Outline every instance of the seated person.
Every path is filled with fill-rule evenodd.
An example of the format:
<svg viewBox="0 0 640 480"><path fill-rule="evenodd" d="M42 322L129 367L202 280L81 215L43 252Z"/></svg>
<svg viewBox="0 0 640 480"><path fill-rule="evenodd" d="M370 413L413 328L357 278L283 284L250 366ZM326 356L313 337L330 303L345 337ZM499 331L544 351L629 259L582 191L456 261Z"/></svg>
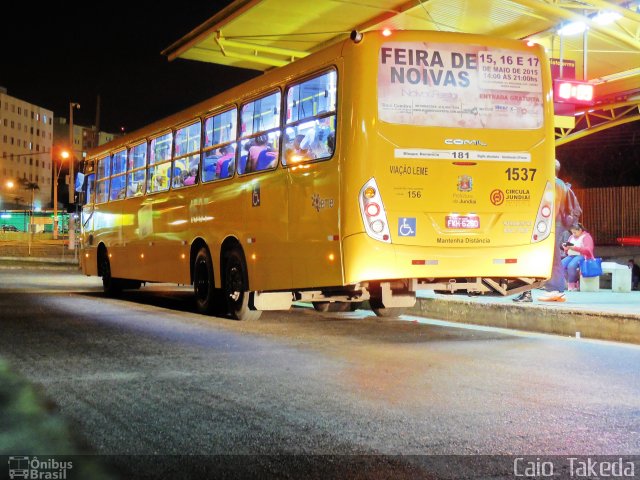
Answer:
<svg viewBox="0 0 640 480"><path fill-rule="evenodd" d="M196 184L197 182L198 167L192 167L189 172L187 176L185 178L183 184L186 186L188 186Z"/></svg>
<svg viewBox="0 0 640 480"><path fill-rule="evenodd" d="M249 148L247 163L245 171L248 172L253 172L257 171L258 157L262 151L267 150L268 146L268 137L265 133L255 138L254 145Z"/></svg>
<svg viewBox="0 0 640 480"><path fill-rule="evenodd" d="M241 174L245 173L249 173L248 165L249 151L253 145L253 141L247 141L242 147L242 153L239 160L238 167L238 173Z"/></svg>
<svg viewBox="0 0 640 480"><path fill-rule="evenodd" d="M275 168L277 161L277 153L269 148L260 152L256 166L256 170L259 171Z"/></svg>
<svg viewBox="0 0 640 480"><path fill-rule="evenodd" d="M333 154L335 150L335 134L336 133L332 132L327 136L327 148L329 152L330 155L334 155Z"/></svg>
<svg viewBox="0 0 640 480"><path fill-rule="evenodd" d="M156 174L153 178L150 191L153 192L161 191L166 190L167 187L165 187L166 181L166 177L160 174Z"/></svg>
<svg viewBox="0 0 640 480"><path fill-rule="evenodd" d="M129 197L137 195L139 190L139 183L137 182L131 182L127 187L127 197Z"/></svg>
<svg viewBox="0 0 640 480"><path fill-rule="evenodd" d="M235 154L233 146L229 145L225 146L219 148L218 152L220 156L217 161L216 168L216 174L217 178L226 178L229 176L227 171L224 176L221 173L222 166L226 164L227 168L230 162L229 161L233 158Z"/></svg>
<svg viewBox="0 0 640 480"><path fill-rule="evenodd" d="M177 174L174 174L172 182L172 187L177 188L182 187L184 184L184 180L181 172Z"/></svg>
<svg viewBox="0 0 640 480"><path fill-rule="evenodd" d="M293 164L301 162L310 160L312 158L310 152L302 147L302 143L305 141L306 136L302 134L298 134L295 138L291 147L286 150L285 156L287 164Z"/></svg>

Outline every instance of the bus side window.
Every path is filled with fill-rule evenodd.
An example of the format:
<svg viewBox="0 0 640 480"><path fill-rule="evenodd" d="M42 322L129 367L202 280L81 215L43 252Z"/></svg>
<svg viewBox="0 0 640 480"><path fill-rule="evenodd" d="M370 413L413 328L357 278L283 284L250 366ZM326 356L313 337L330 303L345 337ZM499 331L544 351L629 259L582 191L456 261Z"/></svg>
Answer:
<svg viewBox="0 0 640 480"><path fill-rule="evenodd" d="M256 99L243 105L241 111L242 129L241 150L239 157L238 172L244 174L276 168L279 155L280 121L280 103L281 93L279 91Z"/></svg>
<svg viewBox="0 0 640 480"><path fill-rule="evenodd" d="M202 181L205 182L232 177L236 171L235 160L236 144L233 143L236 137L237 123L237 109L233 108L216 115L206 118L204 122L204 150L202 160Z"/></svg>
<svg viewBox="0 0 640 480"><path fill-rule="evenodd" d="M84 204L93 204L95 201L95 174L92 173L86 176L85 179L84 200Z"/></svg>
<svg viewBox="0 0 640 480"><path fill-rule="evenodd" d="M291 85L287 91L287 113L285 133L285 148L282 157L283 164L294 164L307 161L328 159L332 157L335 150L336 113L336 93L337 75L335 70L332 70L298 84Z"/></svg>

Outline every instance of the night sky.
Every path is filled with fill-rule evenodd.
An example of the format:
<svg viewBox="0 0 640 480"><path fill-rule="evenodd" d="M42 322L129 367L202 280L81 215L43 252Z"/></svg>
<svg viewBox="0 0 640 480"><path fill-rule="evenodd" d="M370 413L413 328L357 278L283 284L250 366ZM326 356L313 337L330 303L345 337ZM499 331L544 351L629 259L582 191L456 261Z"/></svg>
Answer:
<svg viewBox="0 0 640 480"><path fill-rule="evenodd" d="M74 112L74 122L87 126L95 124L96 98L101 95L101 131L116 132L122 127L131 131L196 103L259 74L258 72L185 60L168 61L160 52L215 14L231 1L161 3L140 1L73 4L69 2L34 4L27 2L16 2L17 12L7 15L0 30L3 53L0 62L0 86L7 88L10 95L52 110L55 116L67 117L69 101L81 103L81 109Z"/></svg>
<svg viewBox="0 0 640 480"><path fill-rule="evenodd" d="M69 101L79 102L83 107L74 113L75 123L88 126L95 124L96 96L101 95L101 131L117 132L123 127L129 132L176 112L260 74L254 71L184 60L168 61L160 52L221 10L230 0L181 2L171 4L143 1L71 4L67 2L43 3L19 2L11 4L16 10L4 18L0 34L3 54L0 58L0 85L8 89L8 94L54 111L55 116L67 117ZM557 154L564 166L562 175L578 187L626 185L640 185L640 121L592 135L559 148Z"/></svg>

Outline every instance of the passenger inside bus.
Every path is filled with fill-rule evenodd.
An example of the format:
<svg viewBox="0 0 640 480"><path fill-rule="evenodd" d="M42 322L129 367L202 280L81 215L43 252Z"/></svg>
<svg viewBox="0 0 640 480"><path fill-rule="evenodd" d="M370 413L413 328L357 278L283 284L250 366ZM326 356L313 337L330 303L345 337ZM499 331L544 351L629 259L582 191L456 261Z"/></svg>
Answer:
<svg viewBox="0 0 640 480"><path fill-rule="evenodd" d="M253 172L258 171L258 160L260 153L268 149L268 137L265 133L255 138L254 145L249 148L248 157L247 163L245 171L248 172Z"/></svg>
<svg viewBox="0 0 640 480"><path fill-rule="evenodd" d="M172 184L173 188L183 187L184 183L184 178L182 175L182 171L180 168L176 167L173 170L173 174L172 178L173 178Z"/></svg>
<svg viewBox="0 0 640 480"><path fill-rule="evenodd" d="M139 183L140 182L131 182L127 187L127 196L129 197L141 194Z"/></svg>
<svg viewBox="0 0 640 480"><path fill-rule="evenodd" d="M193 185L197 183L197 179L198 169L197 167L192 167L188 175L184 180L184 185L187 186Z"/></svg>
<svg viewBox="0 0 640 480"><path fill-rule="evenodd" d="M306 132L304 138L300 143L300 149L304 151L308 151L310 157L316 159L327 158L332 154L332 150L330 151L327 144L328 137L332 133L331 123L332 117L323 117L317 121L316 126Z"/></svg>
<svg viewBox="0 0 640 480"><path fill-rule="evenodd" d="M167 181L167 177L161 174L157 174L153 176L153 178L151 186L151 192L154 192L166 190Z"/></svg>
<svg viewBox="0 0 640 480"><path fill-rule="evenodd" d="M297 134L291 143L289 141L285 150L285 160L287 164L293 164L312 159L310 152L307 150L302 148L301 145L305 138L305 134Z"/></svg>
<svg viewBox="0 0 640 480"><path fill-rule="evenodd" d="M217 178L227 178L233 174L230 174L230 166L235 154L234 149L232 145L228 145L219 148L218 152L220 156L217 160L216 167L216 174Z"/></svg>
<svg viewBox="0 0 640 480"><path fill-rule="evenodd" d="M327 138L327 143L328 153L330 156L334 154L335 148L335 132L330 132Z"/></svg>
<svg viewBox="0 0 640 480"><path fill-rule="evenodd" d="M240 158L238 166L238 174L248 173L247 166L250 148L253 146L253 141L249 141L244 144L242 148L244 153Z"/></svg>

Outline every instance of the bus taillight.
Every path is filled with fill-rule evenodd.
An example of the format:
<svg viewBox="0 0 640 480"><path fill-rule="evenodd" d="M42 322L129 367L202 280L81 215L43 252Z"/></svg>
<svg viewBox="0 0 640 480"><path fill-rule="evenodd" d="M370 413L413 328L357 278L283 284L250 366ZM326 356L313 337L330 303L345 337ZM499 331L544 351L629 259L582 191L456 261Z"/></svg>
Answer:
<svg viewBox="0 0 640 480"><path fill-rule="evenodd" d="M548 218L551 214L551 208L547 205L546 205L541 209L541 213L543 217Z"/></svg>
<svg viewBox="0 0 640 480"><path fill-rule="evenodd" d="M366 209L366 213L369 217L373 217L377 216L380 212L380 208L378 204L372 202L372 203L367 204Z"/></svg>
<svg viewBox="0 0 640 480"><path fill-rule="evenodd" d="M388 243L391 241L387 218L378 188L374 178L372 178L360 189L359 201L362 218L365 229L368 235L374 239Z"/></svg>
<svg viewBox="0 0 640 480"><path fill-rule="evenodd" d="M543 195L539 205L538 211L534 225L531 241L533 243L539 242L547 238L551 231L551 226L553 206L554 190L554 186L551 182L547 181Z"/></svg>

